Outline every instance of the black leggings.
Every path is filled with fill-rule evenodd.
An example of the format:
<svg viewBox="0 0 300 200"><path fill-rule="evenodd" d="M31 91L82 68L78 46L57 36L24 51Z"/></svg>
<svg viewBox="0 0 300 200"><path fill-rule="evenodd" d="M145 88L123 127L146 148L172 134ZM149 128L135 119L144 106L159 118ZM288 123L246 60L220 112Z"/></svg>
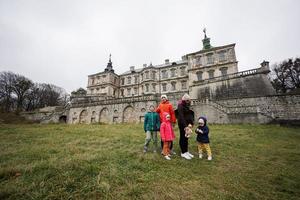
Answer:
<svg viewBox="0 0 300 200"><path fill-rule="evenodd" d="M180 126L179 125L180 136L179 140L179 144L181 149L181 153L185 153L188 152L188 139L189 138L185 137L185 132L184 128L186 127Z"/></svg>

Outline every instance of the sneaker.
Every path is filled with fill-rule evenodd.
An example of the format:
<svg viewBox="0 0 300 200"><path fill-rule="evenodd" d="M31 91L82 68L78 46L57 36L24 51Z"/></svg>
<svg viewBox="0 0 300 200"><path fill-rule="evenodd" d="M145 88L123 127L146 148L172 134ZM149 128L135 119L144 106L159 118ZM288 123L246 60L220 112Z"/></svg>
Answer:
<svg viewBox="0 0 300 200"><path fill-rule="evenodd" d="M202 159L203 157L203 155L201 154L199 154L199 158Z"/></svg>
<svg viewBox="0 0 300 200"><path fill-rule="evenodd" d="M192 158L186 153L188 152L182 154L181 152L181 157L186 158L184 159L190 160Z"/></svg>
<svg viewBox="0 0 300 200"><path fill-rule="evenodd" d="M167 155L168 156L163 156L166 158L164 159L171 160L171 158Z"/></svg>
<svg viewBox="0 0 300 200"><path fill-rule="evenodd" d="M173 155L176 155L176 152L172 150L171 151L170 153Z"/></svg>
<svg viewBox="0 0 300 200"><path fill-rule="evenodd" d="M191 158L194 158L194 155L190 154L192 153L186 152Z"/></svg>
<svg viewBox="0 0 300 200"><path fill-rule="evenodd" d="M212 156L208 156L208 160L212 160Z"/></svg>

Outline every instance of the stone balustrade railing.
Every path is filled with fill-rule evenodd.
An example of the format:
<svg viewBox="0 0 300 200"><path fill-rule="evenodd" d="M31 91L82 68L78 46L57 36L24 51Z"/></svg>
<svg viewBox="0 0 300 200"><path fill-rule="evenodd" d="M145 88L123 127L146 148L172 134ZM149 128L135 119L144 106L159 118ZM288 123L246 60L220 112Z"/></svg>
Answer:
<svg viewBox="0 0 300 200"><path fill-rule="evenodd" d="M134 102L149 101L157 101L158 99L159 98L155 95L146 95L142 96L125 97L121 98L110 98L98 96L85 96L77 97L73 98L71 103L71 107L90 106L102 105L113 104L130 103Z"/></svg>
<svg viewBox="0 0 300 200"><path fill-rule="evenodd" d="M263 68L255 68L257 69L253 69L239 72L231 74L224 75L215 77L208 79L201 80L195 81L193 81L193 83L199 85L206 84L211 82L215 82L224 80L237 78L242 77L248 76L261 73L265 73L269 71L268 70Z"/></svg>

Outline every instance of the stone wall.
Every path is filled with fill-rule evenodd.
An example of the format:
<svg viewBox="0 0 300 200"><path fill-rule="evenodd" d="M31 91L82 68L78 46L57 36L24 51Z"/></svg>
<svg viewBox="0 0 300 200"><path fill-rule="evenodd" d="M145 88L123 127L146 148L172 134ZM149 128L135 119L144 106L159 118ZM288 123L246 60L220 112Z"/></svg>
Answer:
<svg viewBox="0 0 300 200"><path fill-rule="evenodd" d="M35 111L29 112L25 112L19 113L28 120L32 121L36 121L42 123L58 123L60 122L65 123L69 114L69 108L68 106L64 107L58 106L55 106L51 107L47 107L39 109Z"/></svg>
<svg viewBox="0 0 300 200"><path fill-rule="evenodd" d="M267 74L269 73L269 69L261 67L261 68L249 70L233 74L230 74L226 76L216 77L211 79L200 81L194 81L194 84L190 86L189 92L192 98L197 99L207 99L205 98L214 99L242 98L246 97L261 96L272 95L276 93L272 86L268 78Z"/></svg>
<svg viewBox="0 0 300 200"><path fill-rule="evenodd" d="M244 123L258 123L262 124L269 123L294 122L300 123L300 94L290 94L288 95L273 95L254 97L235 98L219 100L199 99L192 100L192 109L194 110L196 118L200 116L207 116L209 123L227 124ZM36 112L25 112L21 114L29 120L38 121L42 123L57 123L61 121L62 117L66 117L67 123L73 124L80 123L136 123L143 122L145 113L146 113L150 105L158 106L159 98L152 96L146 96L146 97L109 100L104 100L101 105L99 102L93 102L82 104L76 103L69 108L53 107L40 110ZM177 99L179 99L182 94L178 94L178 96L169 96L175 110L177 107Z"/></svg>
<svg viewBox="0 0 300 200"><path fill-rule="evenodd" d="M207 117L211 123L217 123L260 123L279 123L283 121L300 122L300 94L295 94L293 95L274 95L259 97L237 98L216 101L210 100L201 101L197 100L193 100L193 108L195 112L197 117L202 115Z"/></svg>
<svg viewBox="0 0 300 200"><path fill-rule="evenodd" d="M151 105L157 106L157 102L156 97L152 96L146 96L144 97L136 97L116 99L110 99L99 101L94 101L91 99L86 99L87 102L74 102L71 107L69 112L68 123L72 124L81 123L109 123L107 124L114 123L136 123L143 122L144 119L144 115Z"/></svg>

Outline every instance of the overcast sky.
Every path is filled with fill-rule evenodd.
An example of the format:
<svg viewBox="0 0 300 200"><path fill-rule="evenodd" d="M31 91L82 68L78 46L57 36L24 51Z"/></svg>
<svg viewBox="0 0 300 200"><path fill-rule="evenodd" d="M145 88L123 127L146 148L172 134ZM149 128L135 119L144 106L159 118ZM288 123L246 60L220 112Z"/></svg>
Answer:
<svg viewBox="0 0 300 200"><path fill-rule="evenodd" d="M119 74L129 69L132 65L139 69L144 63L162 64L167 57L171 61L180 60L182 55L202 49L203 27L207 28L207 34L211 39L211 45L216 46L236 43L236 53L239 64L239 71L255 68L264 60L269 60L271 65L284 59L300 56L300 0L253 0L249 1L229 0L124 0L0 0L0 71L10 71L24 75L36 82L51 83L64 88L69 92L81 87L87 88L87 75L103 71L108 61L109 54L111 53L115 72Z"/></svg>

